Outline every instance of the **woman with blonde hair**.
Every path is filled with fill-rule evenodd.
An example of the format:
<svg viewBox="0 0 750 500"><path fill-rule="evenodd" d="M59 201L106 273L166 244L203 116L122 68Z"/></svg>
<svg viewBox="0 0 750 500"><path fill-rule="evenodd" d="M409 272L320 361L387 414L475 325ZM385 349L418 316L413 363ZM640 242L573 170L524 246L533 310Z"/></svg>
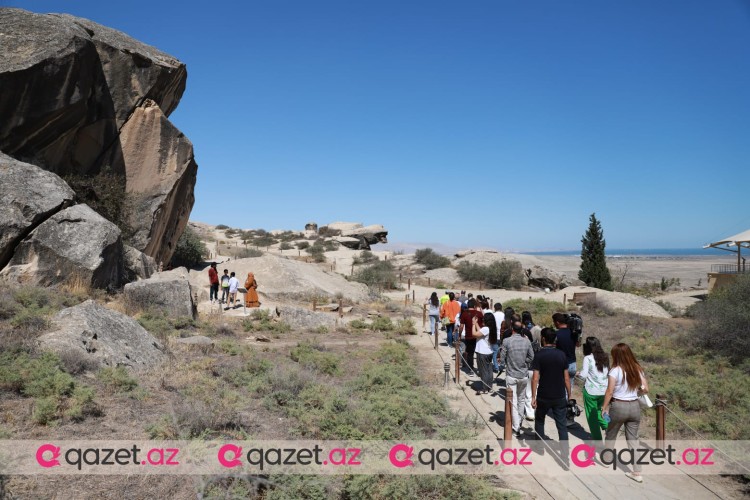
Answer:
<svg viewBox="0 0 750 500"><path fill-rule="evenodd" d="M605 420L609 418L605 442L606 448L613 448L620 428L624 425L627 443L629 448L636 449L638 445L638 432L641 419L641 409L639 401L639 395L648 393L648 384L644 373L628 345L623 343L619 343L611 349L612 366L608 373L608 384L602 408L602 413ZM641 466L635 462L632 473L626 473L627 477L642 484Z"/></svg>
<svg viewBox="0 0 750 500"><path fill-rule="evenodd" d="M257 283L252 272L249 272L246 281L244 285L247 291L245 295L245 306L249 308L256 307L260 306L259 298L257 292Z"/></svg>

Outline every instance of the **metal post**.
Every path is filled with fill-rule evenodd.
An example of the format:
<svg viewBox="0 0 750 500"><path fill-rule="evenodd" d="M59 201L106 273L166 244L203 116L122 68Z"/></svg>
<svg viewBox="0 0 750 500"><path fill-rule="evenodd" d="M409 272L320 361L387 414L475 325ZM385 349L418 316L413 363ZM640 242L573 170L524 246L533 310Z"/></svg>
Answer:
<svg viewBox="0 0 750 500"><path fill-rule="evenodd" d="M444 388L447 388L449 383L450 371L450 363L444 363Z"/></svg>
<svg viewBox="0 0 750 500"><path fill-rule="evenodd" d="M665 426L666 408L662 398L664 396L656 394L657 401L655 402L656 414L656 447L663 450L665 441Z"/></svg>
<svg viewBox="0 0 750 500"><path fill-rule="evenodd" d="M512 408L513 392L511 388L507 386L506 390L505 407L504 439L505 443L509 443L512 439Z"/></svg>

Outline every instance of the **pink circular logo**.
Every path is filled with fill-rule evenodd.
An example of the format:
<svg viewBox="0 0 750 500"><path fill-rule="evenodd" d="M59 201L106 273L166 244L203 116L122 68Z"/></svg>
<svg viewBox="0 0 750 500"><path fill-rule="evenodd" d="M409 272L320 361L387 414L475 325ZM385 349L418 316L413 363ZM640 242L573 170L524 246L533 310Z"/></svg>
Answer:
<svg viewBox="0 0 750 500"><path fill-rule="evenodd" d="M587 445L584 443L578 445L571 450L571 460L577 467L584 468L595 465L593 459L596 452L596 447ZM582 451L584 454L584 458L582 461L579 457L579 455Z"/></svg>
<svg viewBox="0 0 750 500"><path fill-rule="evenodd" d="M219 463L223 466L229 468L240 466L242 464L240 457L242 454L242 448L238 446L231 444L226 444L219 449L217 456ZM229 455L231 459L227 459L227 455Z"/></svg>
<svg viewBox="0 0 750 500"><path fill-rule="evenodd" d="M402 443L396 445L392 447L389 453L389 459L392 465L396 467L402 468L414 465L411 459L413 455L413 449L414 448ZM403 458L399 458L398 455L399 453L403 453Z"/></svg>
<svg viewBox="0 0 750 500"><path fill-rule="evenodd" d="M61 465L57 459L60 454L60 448L48 443L43 445L39 447L36 453L36 459L39 465L45 468L50 468ZM53 455L49 459L45 459L43 455L47 452L49 452Z"/></svg>

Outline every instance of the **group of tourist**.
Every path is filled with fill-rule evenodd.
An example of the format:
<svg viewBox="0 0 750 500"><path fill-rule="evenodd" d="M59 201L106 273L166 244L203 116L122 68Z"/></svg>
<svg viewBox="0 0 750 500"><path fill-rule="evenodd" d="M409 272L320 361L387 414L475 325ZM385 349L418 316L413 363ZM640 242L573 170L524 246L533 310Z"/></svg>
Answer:
<svg viewBox="0 0 750 500"><path fill-rule="evenodd" d="M561 455L567 464L568 450L568 427L575 425L575 415L580 412L571 394L577 377L583 384L584 411L591 439L600 444L605 430L605 447L613 448L619 430L624 426L628 447L637 448L641 409L639 397L648 392L648 384L644 373L628 345L620 342L611 349L611 360L596 337L588 336L583 344L584 357L581 371L577 370L576 349L582 345L582 321L579 316L559 312L552 315L553 328L542 328L534 324L531 314L527 310L518 315L512 308L503 309L500 303L491 304L490 298L462 293L458 296L448 291L439 299L435 291L427 301L431 327L430 335L436 334L438 321L445 327L447 347L455 347L458 343L458 354L462 359L462 370L479 380L479 393L491 393L495 379L494 373L505 372L506 387L512 390L512 431L517 438L524 435L523 420L534 421L533 435L543 439L545 418L550 413L557 428ZM633 465L633 470L625 475L641 483L640 465ZM476 358L477 370L473 367Z"/></svg>
<svg viewBox="0 0 750 500"><path fill-rule="evenodd" d="M227 309L237 306L237 295L240 288L240 283L235 274L227 269L223 269L223 275L219 276L216 262L211 262L208 273L210 288L209 299L211 303L225 304ZM244 284L245 294L245 307L259 307L260 305L257 289L258 285L253 273L249 272ZM221 289L221 297L219 297L219 289Z"/></svg>

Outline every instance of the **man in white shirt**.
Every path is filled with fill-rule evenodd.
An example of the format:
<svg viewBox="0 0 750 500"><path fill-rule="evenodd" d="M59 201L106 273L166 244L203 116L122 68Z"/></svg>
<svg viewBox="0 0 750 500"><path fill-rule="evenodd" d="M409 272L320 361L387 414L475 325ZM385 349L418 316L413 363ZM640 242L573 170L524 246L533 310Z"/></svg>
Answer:
<svg viewBox="0 0 750 500"><path fill-rule="evenodd" d="M235 273L231 272L230 276L229 285L229 300L227 304L229 308L229 301L232 305L234 307L236 302L237 294L239 286L239 280L235 277Z"/></svg>

